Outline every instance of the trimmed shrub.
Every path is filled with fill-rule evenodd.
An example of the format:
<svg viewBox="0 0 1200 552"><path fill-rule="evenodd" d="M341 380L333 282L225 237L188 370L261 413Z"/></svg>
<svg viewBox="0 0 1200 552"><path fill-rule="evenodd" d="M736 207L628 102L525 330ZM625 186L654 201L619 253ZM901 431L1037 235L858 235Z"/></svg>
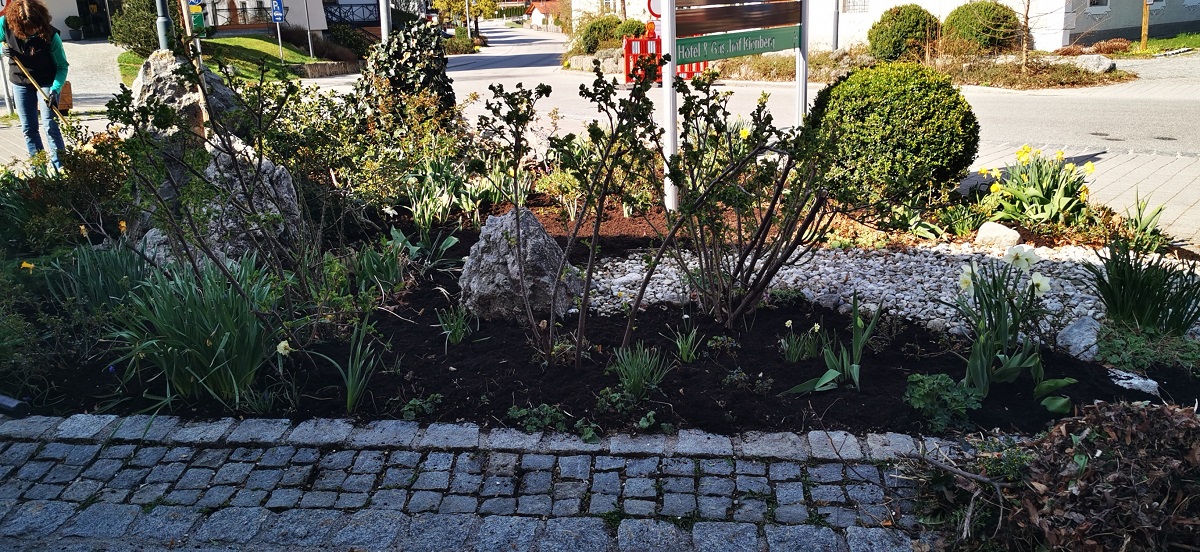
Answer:
<svg viewBox="0 0 1200 552"><path fill-rule="evenodd" d="M933 206L947 197L976 155L979 138L978 122L969 105L946 75L915 63L890 63L859 70L838 80L819 93L804 125L816 132L831 163L828 179L840 185L833 190L835 199L853 206L871 206L867 213L888 217L894 204Z"/></svg>
<svg viewBox="0 0 1200 552"><path fill-rule="evenodd" d="M586 24L580 33L580 46L585 54L594 54L604 43L613 41L617 38L616 29L621 25L621 21L618 17L609 15L594 19Z"/></svg>
<svg viewBox="0 0 1200 552"><path fill-rule="evenodd" d="M328 32L333 42L346 48L353 52L361 59L367 58L370 52L370 48L379 40L373 40L367 33L349 25L343 24L334 24L329 26Z"/></svg>
<svg viewBox="0 0 1200 552"><path fill-rule="evenodd" d="M372 48L358 86L362 98L404 96L426 93L436 96L443 111L451 112L455 105L455 93L452 86L452 81L446 74L447 61L444 41L439 27L431 22L419 21L412 25L399 27L386 43L381 43Z"/></svg>
<svg viewBox="0 0 1200 552"><path fill-rule="evenodd" d="M111 15L111 32L109 40L114 44L132 51L145 58L159 48L157 29L156 25L157 13L155 0L125 0L120 8ZM169 2L167 6L171 6L172 29L171 48L177 51L182 51L178 38L186 35L176 22L181 21L181 8L179 2Z"/></svg>
<svg viewBox="0 0 1200 552"><path fill-rule="evenodd" d="M1022 30L1022 26L1015 11L1011 8L993 0L979 0L962 5L949 13L943 25L944 36L968 41L979 47L982 51L991 53L1010 49L1017 45Z"/></svg>
<svg viewBox="0 0 1200 552"><path fill-rule="evenodd" d="M939 31L939 21L935 16L917 4L907 4L888 9L870 29L868 35L871 53L875 58L885 61L893 61L901 59L920 59L930 43L937 39Z"/></svg>
<svg viewBox="0 0 1200 552"><path fill-rule="evenodd" d="M614 38L621 39L626 36L635 37L640 37L644 35L646 27L644 23L634 19L627 19L617 26L614 32Z"/></svg>

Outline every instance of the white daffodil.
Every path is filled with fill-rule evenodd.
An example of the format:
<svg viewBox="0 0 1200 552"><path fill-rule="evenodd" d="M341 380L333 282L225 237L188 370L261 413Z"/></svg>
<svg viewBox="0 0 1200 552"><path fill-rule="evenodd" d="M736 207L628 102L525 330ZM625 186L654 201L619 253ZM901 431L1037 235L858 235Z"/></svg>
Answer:
<svg viewBox="0 0 1200 552"><path fill-rule="evenodd" d="M283 340L277 345L276 350L278 354L282 356L286 356L294 351L287 340Z"/></svg>
<svg viewBox="0 0 1200 552"><path fill-rule="evenodd" d="M398 213L394 208L390 206L386 206L381 209L383 213L389 216L395 217Z"/></svg>
<svg viewBox="0 0 1200 552"><path fill-rule="evenodd" d="M962 291L968 294L972 293L973 289L973 283L976 272L974 263L967 265L962 265L962 271L959 276L959 284Z"/></svg>
<svg viewBox="0 0 1200 552"><path fill-rule="evenodd" d="M792 329L792 319L791 321L790 319L785 322L785 327L790 329L791 327Z"/></svg>
<svg viewBox="0 0 1200 552"><path fill-rule="evenodd" d="M1003 258L1004 262L1010 264L1023 272L1029 271L1032 266L1041 260L1035 252L1033 247L1026 245L1015 245L1008 249Z"/></svg>
<svg viewBox="0 0 1200 552"><path fill-rule="evenodd" d="M1038 272L1031 273L1030 279L1034 289L1035 296L1040 297L1050 290L1050 279Z"/></svg>

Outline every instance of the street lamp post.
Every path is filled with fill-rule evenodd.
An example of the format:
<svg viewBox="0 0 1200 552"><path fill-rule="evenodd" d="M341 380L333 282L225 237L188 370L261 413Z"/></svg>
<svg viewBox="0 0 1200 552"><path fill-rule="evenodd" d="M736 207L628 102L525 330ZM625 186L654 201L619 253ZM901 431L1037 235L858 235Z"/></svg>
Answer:
<svg viewBox="0 0 1200 552"><path fill-rule="evenodd" d="M170 31L170 21L168 13L168 9L167 0L156 0L157 17L156 21L159 43L159 49L167 50L171 48L169 39Z"/></svg>

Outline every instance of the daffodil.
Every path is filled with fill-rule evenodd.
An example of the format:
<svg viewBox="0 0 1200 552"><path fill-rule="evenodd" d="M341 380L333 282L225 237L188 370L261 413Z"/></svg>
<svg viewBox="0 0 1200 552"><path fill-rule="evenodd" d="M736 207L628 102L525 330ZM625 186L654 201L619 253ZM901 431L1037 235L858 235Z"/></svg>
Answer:
<svg viewBox="0 0 1200 552"><path fill-rule="evenodd" d="M745 128L741 129L739 133L740 137L744 140L750 137L751 133L749 129Z"/></svg>
<svg viewBox="0 0 1200 552"><path fill-rule="evenodd" d="M978 174L981 176L987 176L991 170L985 167L979 169Z"/></svg>
<svg viewBox="0 0 1200 552"><path fill-rule="evenodd" d="M118 223L119 232L124 235L127 231L127 225L126 221L122 220Z"/></svg>
<svg viewBox="0 0 1200 552"><path fill-rule="evenodd" d="M1024 272L1026 272L1035 264L1040 261L1033 247L1026 245L1017 245L1009 248L1002 259L1007 263L1015 267Z"/></svg>
<svg viewBox="0 0 1200 552"><path fill-rule="evenodd" d="M991 185L989 189L991 193L996 193L1002 190L1003 189L1001 185L997 182Z"/></svg>
<svg viewBox="0 0 1200 552"><path fill-rule="evenodd" d="M88 231L85 225L80 225L79 228L81 236L86 237L88 236Z"/></svg>
<svg viewBox="0 0 1200 552"><path fill-rule="evenodd" d="M1056 151L1055 156L1056 161L1062 162L1064 159L1065 155L1064 151L1060 150Z"/></svg>
<svg viewBox="0 0 1200 552"><path fill-rule="evenodd" d="M33 268L34 270L35 265L26 261L22 261L20 267L22 269L30 270L28 271L32 274Z"/></svg>
<svg viewBox="0 0 1200 552"><path fill-rule="evenodd" d="M820 327L819 323L814 323L810 331L813 333L819 332L820 331Z"/></svg>
<svg viewBox="0 0 1200 552"><path fill-rule="evenodd" d="M1095 169L1093 162L1089 161L1085 163L1084 167L1085 173L1089 175L1093 173Z"/></svg>
<svg viewBox="0 0 1200 552"><path fill-rule="evenodd" d="M999 168L992 168L991 173L992 177L999 180L1002 174Z"/></svg>
<svg viewBox="0 0 1200 552"><path fill-rule="evenodd" d="M1086 202L1089 196L1090 191L1086 185L1081 187L1080 191L1078 196L1080 201Z"/></svg>
<svg viewBox="0 0 1200 552"><path fill-rule="evenodd" d="M962 291L968 294L971 294L973 290L973 284L976 272L976 267L973 260L969 265L965 264L961 266L962 270L958 278L960 287Z"/></svg>
<svg viewBox="0 0 1200 552"><path fill-rule="evenodd" d="M282 340L277 346L276 350L278 354L282 356L286 356L294 351L287 340Z"/></svg>
<svg viewBox="0 0 1200 552"><path fill-rule="evenodd" d="M385 214L389 216L395 217L398 213L393 207L389 206L385 206L380 210Z"/></svg>
<svg viewBox="0 0 1200 552"><path fill-rule="evenodd" d="M1064 165L1064 169L1069 172L1073 173L1076 169L1076 165L1073 163L1068 163Z"/></svg>
<svg viewBox="0 0 1200 552"><path fill-rule="evenodd" d="M1035 296L1040 297L1050 290L1050 282L1047 277L1038 272L1033 272L1030 277L1031 284L1033 285Z"/></svg>
<svg viewBox="0 0 1200 552"><path fill-rule="evenodd" d="M789 329L793 328L792 327L792 319L791 321L790 319L785 322L785 327Z"/></svg>

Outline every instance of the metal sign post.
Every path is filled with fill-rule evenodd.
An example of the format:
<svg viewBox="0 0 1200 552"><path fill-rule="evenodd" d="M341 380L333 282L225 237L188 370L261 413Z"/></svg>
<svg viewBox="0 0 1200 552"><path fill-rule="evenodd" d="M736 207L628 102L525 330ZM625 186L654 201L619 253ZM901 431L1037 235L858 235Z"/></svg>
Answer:
<svg viewBox="0 0 1200 552"><path fill-rule="evenodd" d="M796 51L796 94L797 98L796 113L796 128L802 127L807 108L808 52L808 43L807 36L801 33L799 46ZM802 21L808 21L810 0L802 0Z"/></svg>
<svg viewBox="0 0 1200 552"><path fill-rule="evenodd" d="M674 79L677 71L676 24L676 0L661 0L662 8L662 36L663 53L669 57L663 69L663 111L664 153L667 159L678 153L678 115L677 98L674 86ZM678 209L678 188L670 179L669 171L664 166L664 205L666 209L673 211Z"/></svg>
<svg viewBox="0 0 1200 552"><path fill-rule="evenodd" d="M315 58L312 36L311 20L310 15L309 0L304 0L306 23L306 29L310 58Z"/></svg>
<svg viewBox="0 0 1200 552"><path fill-rule="evenodd" d="M279 55L282 64L284 61L284 57L282 45L281 24L284 19L284 10L282 0L273 0L272 3L272 13L271 11L272 20L276 25L278 45L279 45Z"/></svg>

